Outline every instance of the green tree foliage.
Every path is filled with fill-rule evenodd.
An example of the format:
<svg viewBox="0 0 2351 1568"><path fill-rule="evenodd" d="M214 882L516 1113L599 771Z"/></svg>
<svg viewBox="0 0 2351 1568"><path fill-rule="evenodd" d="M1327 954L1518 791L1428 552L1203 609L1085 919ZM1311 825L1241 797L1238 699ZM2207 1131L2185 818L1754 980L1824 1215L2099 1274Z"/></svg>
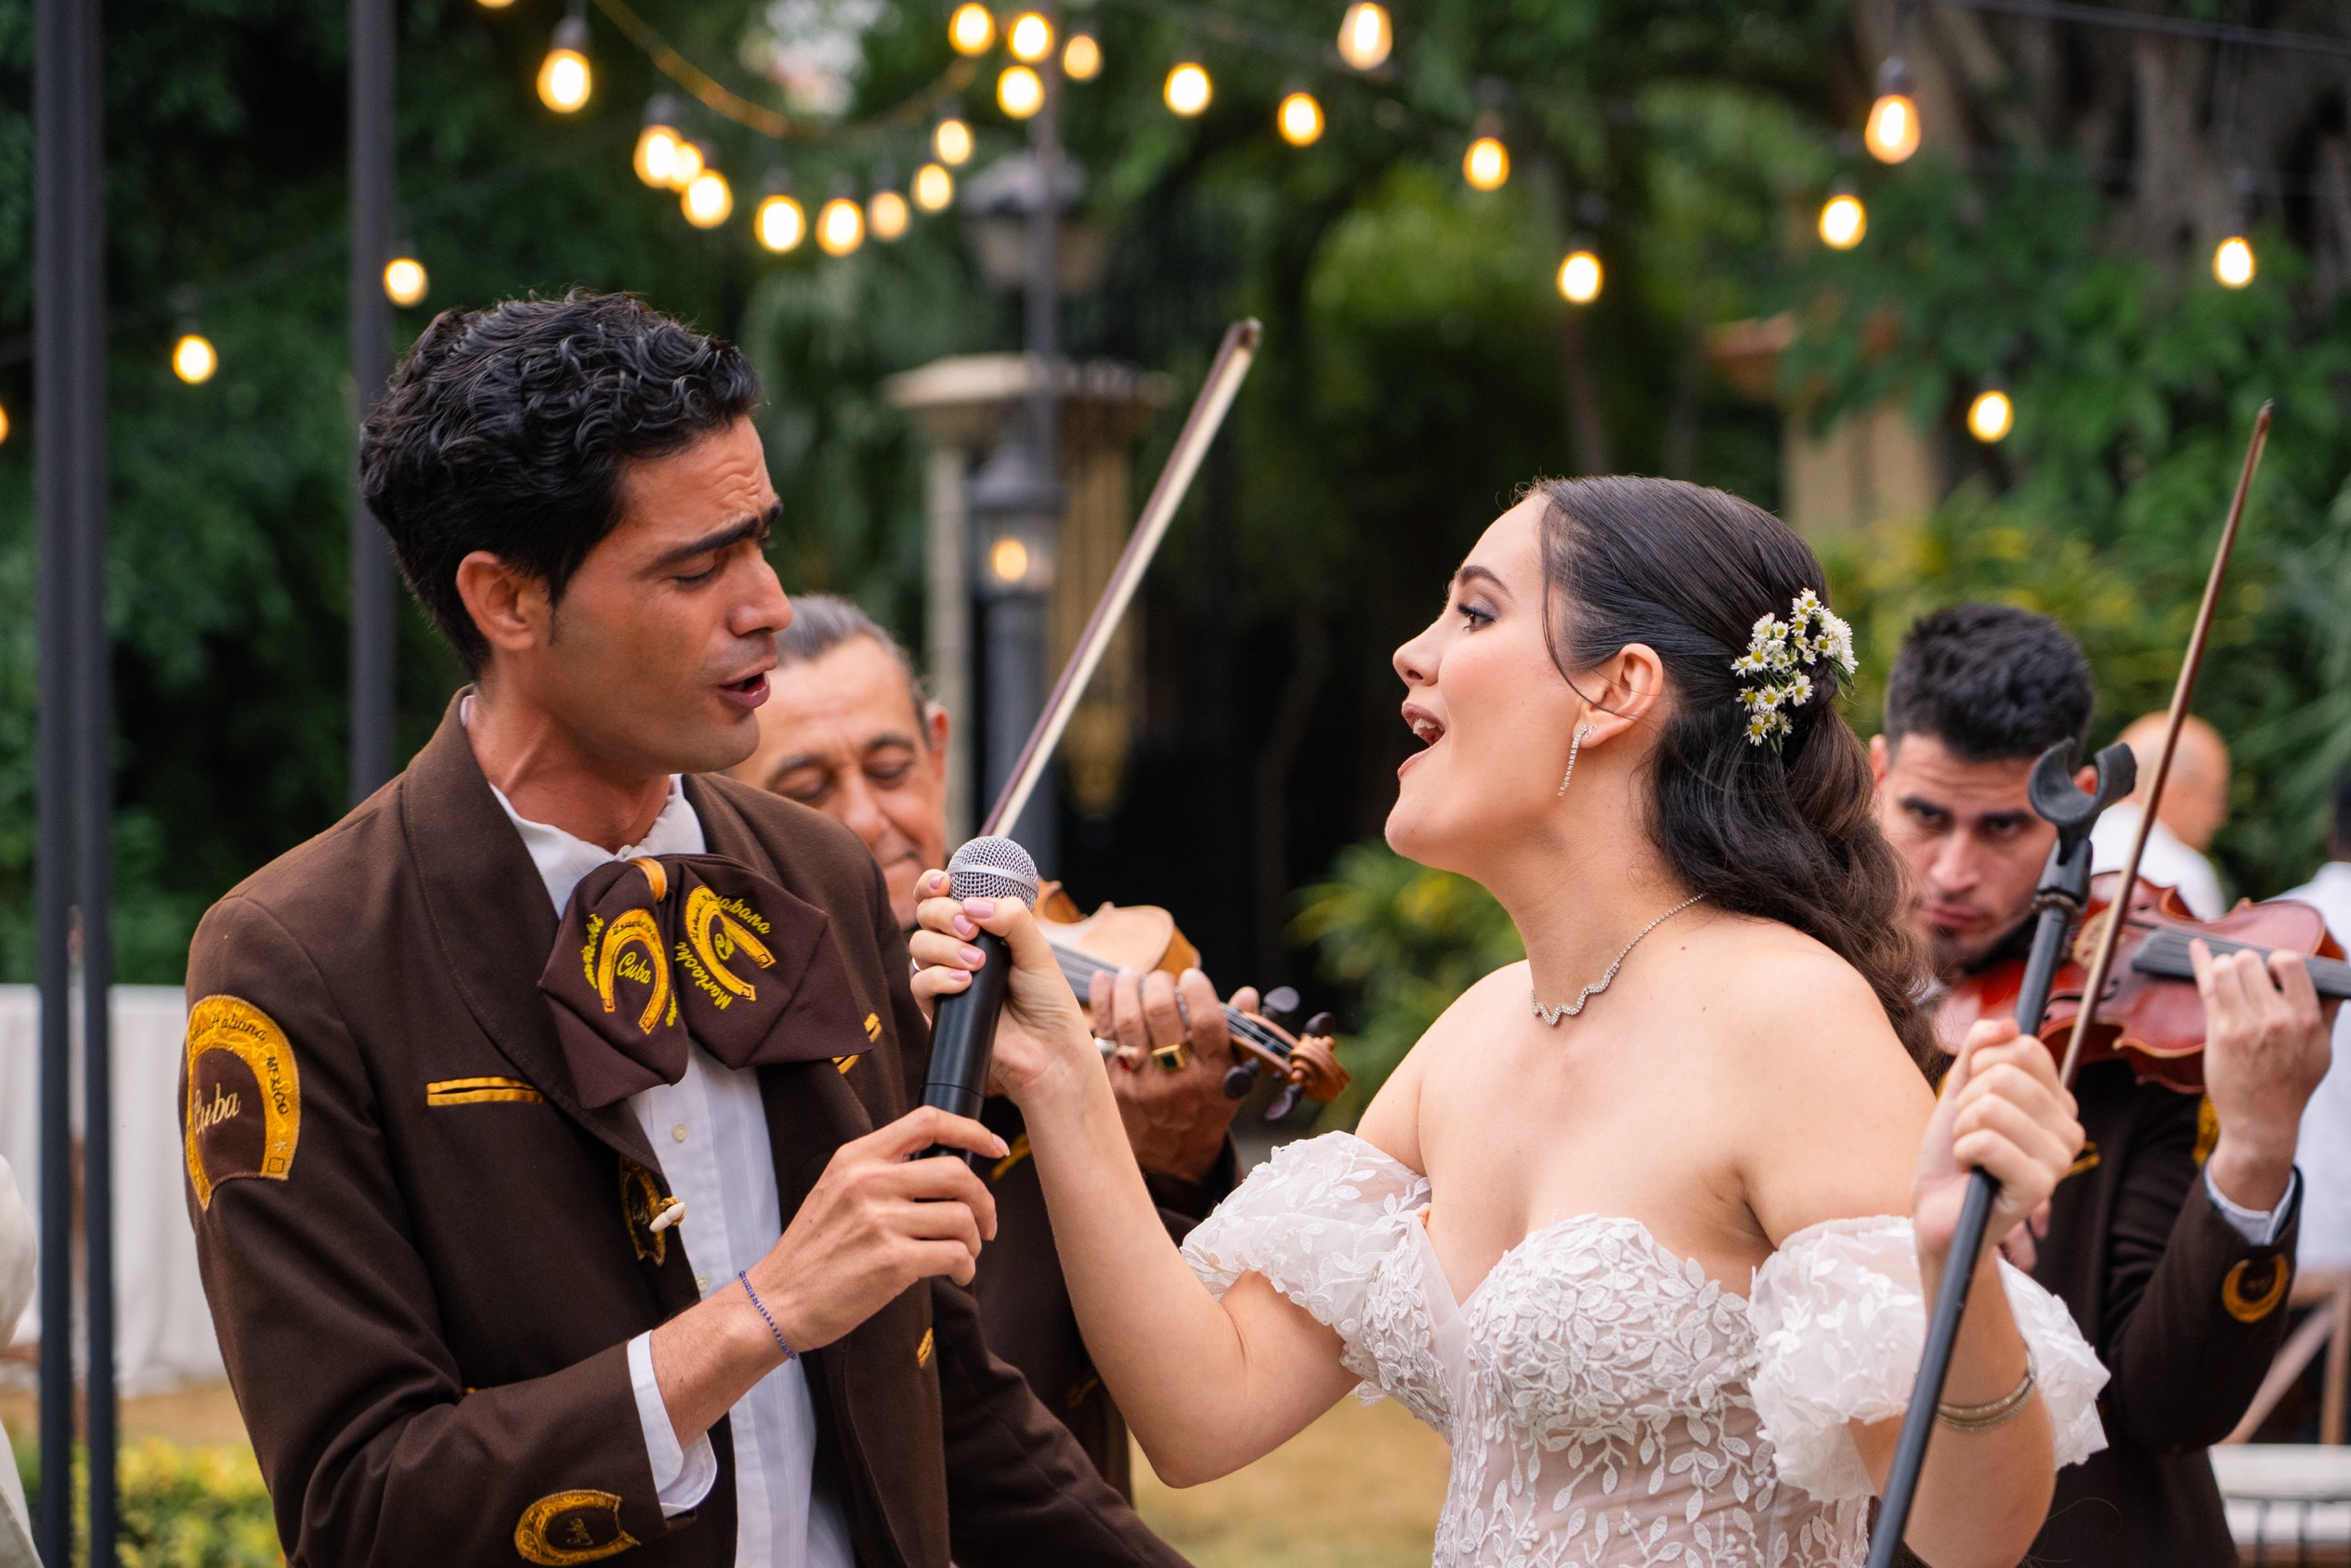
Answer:
<svg viewBox="0 0 2351 1568"><path fill-rule="evenodd" d="M2077 159L2017 150L1974 175L1927 155L1871 181L1869 239L1851 253L1816 251L1790 281L1804 330L1783 367L1788 394L1820 419L1895 398L1961 464L1959 485L1930 517L1822 542L1869 661L1857 723L1871 724L1886 665L1915 614L1970 596L1996 597L2057 615L2083 639L2100 686L2099 737L2167 700L2258 404L2275 399L2277 418L2200 686L2197 707L2228 736L2239 755L2232 819L2216 849L2239 887L2258 896L2304 879L2320 846L2328 790L2351 760L2351 710L2343 692L2351 604L2344 477L2351 460L2344 400L2351 386L2351 315L2341 301L2313 302L2301 259L2282 233L2257 234L2263 271L2248 289L2222 289L2196 256L2176 267L2114 241L2111 202ZM2014 432L1995 448L1965 438L1958 421L1977 388L2005 385L2017 410Z"/></svg>
<svg viewBox="0 0 2351 1568"><path fill-rule="evenodd" d="M186 1446L152 1438L124 1445L119 1458L119 1543L123 1568L279 1568L284 1561L268 1496L253 1454L243 1447ZM77 1473L74 1568L85 1568L87 1558L86 1487ZM37 1450L29 1446L17 1460L28 1499L37 1509L39 1472ZM76 1450L76 1472L85 1468L84 1457Z"/></svg>

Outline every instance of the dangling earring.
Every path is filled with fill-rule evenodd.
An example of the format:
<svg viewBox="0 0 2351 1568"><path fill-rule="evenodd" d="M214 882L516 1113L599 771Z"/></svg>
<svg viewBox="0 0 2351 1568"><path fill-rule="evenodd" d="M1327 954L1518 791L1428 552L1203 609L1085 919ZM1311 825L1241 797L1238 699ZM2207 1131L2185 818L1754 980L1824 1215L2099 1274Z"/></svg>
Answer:
<svg viewBox="0 0 2351 1568"><path fill-rule="evenodd" d="M1580 746L1590 727L1587 724L1579 723L1573 734L1570 757L1566 772L1554 798L1563 797L1571 784Z"/></svg>

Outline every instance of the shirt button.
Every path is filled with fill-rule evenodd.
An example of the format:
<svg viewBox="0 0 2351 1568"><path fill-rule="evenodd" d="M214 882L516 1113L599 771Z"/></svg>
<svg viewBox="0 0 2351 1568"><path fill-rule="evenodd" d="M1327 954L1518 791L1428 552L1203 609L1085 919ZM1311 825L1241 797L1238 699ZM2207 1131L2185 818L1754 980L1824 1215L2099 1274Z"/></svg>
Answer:
<svg viewBox="0 0 2351 1568"><path fill-rule="evenodd" d="M673 1141L681 1143L686 1141L688 1136L688 1129L686 1123L681 1122L674 1125L673 1130Z"/></svg>
<svg viewBox="0 0 2351 1568"><path fill-rule="evenodd" d="M698 1290L706 1291L708 1287L708 1278L706 1274L698 1274L695 1277Z"/></svg>

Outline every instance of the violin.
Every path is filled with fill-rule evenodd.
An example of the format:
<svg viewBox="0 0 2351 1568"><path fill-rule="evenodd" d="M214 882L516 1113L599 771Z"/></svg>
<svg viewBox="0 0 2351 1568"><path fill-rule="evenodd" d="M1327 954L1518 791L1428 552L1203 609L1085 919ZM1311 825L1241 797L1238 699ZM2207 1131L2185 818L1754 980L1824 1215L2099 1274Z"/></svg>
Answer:
<svg viewBox="0 0 2351 1568"><path fill-rule="evenodd" d="M1091 915L1084 914L1057 882L1040 886L1036 915L1068 982L1082 1002L1096 973L1126 971L1180 973L1197 964L1198 954L1168 910L1157 907L1103 904ZM1351 1078L1338 1062L1329 1013L1318 1013L1295 1033L1274 1021L1298 1010L1298 993L1285 986L1267 994L1261 1012L1246 1012L1226 1002L1222 1013L1237 1060L1223 1078L1223 1093L1232 1100L1245 1097L1260 1076L1277 1079L1281 1085L1264 1117L1275 1122L1288 1115L1300 1096L1326 1104L1346 1089Z"/></svg>
<svg viewBox="0 0 2351 1568"><path fill-rule="evenodd" d="M2302 955L2321 999L2351 1000L2351 968L2316 908L2294 900L2243 901L2215 921L2199 921L2182 903L2176 891L2140 878L2123 910L2118 960L2083 1041L2081 1063L2118 1059L2130 1063L2139 1079L2191 1094L2202 1092L2205 1022L2189 952L2190 943L2201 938L2213 952L2289 950ZM2094 878L2090 900L2069 957L2057 969L2039 1036L2061 1062L2080 1017L2087 972L2111 921L2119 871ZM1946 1050L1954 1052L1978 1018L2014 1015L2026 964L2018 957L1963 979L1944 1000L1936 1017L1937 1034Z"/></svg>

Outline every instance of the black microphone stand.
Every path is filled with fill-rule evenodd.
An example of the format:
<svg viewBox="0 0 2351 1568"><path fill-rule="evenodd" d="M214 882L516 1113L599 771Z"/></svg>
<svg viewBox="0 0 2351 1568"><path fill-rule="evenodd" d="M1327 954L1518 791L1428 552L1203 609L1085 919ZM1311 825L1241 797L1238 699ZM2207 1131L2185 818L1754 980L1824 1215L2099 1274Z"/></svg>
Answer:
<svg viewBox="0 0 2351 1568"><path fill-rule="evenodd" d="M2037 1032L2059 965L2067 953L2074 924L2087 905L2092 862L2091 831L2104 808L2131 792L2135 783L2135 755L2119 741L2097 753L2096 791L2086 794L2071 781L2077 748L2069 740L2051 747L2037 759L2028 791L2035 812L2058 830L2036 892L2037 920L2015 1013L2020 1031ZM1871 1545L1867 1568L1893 1568L1910 1514L1998 1184L1989 1172L1978 1167L1971 1174L1928 1327L1917 1379L1903 1418ZM2086 1028L2093 1007L2086 998L2076 1029Z"/></svg>

